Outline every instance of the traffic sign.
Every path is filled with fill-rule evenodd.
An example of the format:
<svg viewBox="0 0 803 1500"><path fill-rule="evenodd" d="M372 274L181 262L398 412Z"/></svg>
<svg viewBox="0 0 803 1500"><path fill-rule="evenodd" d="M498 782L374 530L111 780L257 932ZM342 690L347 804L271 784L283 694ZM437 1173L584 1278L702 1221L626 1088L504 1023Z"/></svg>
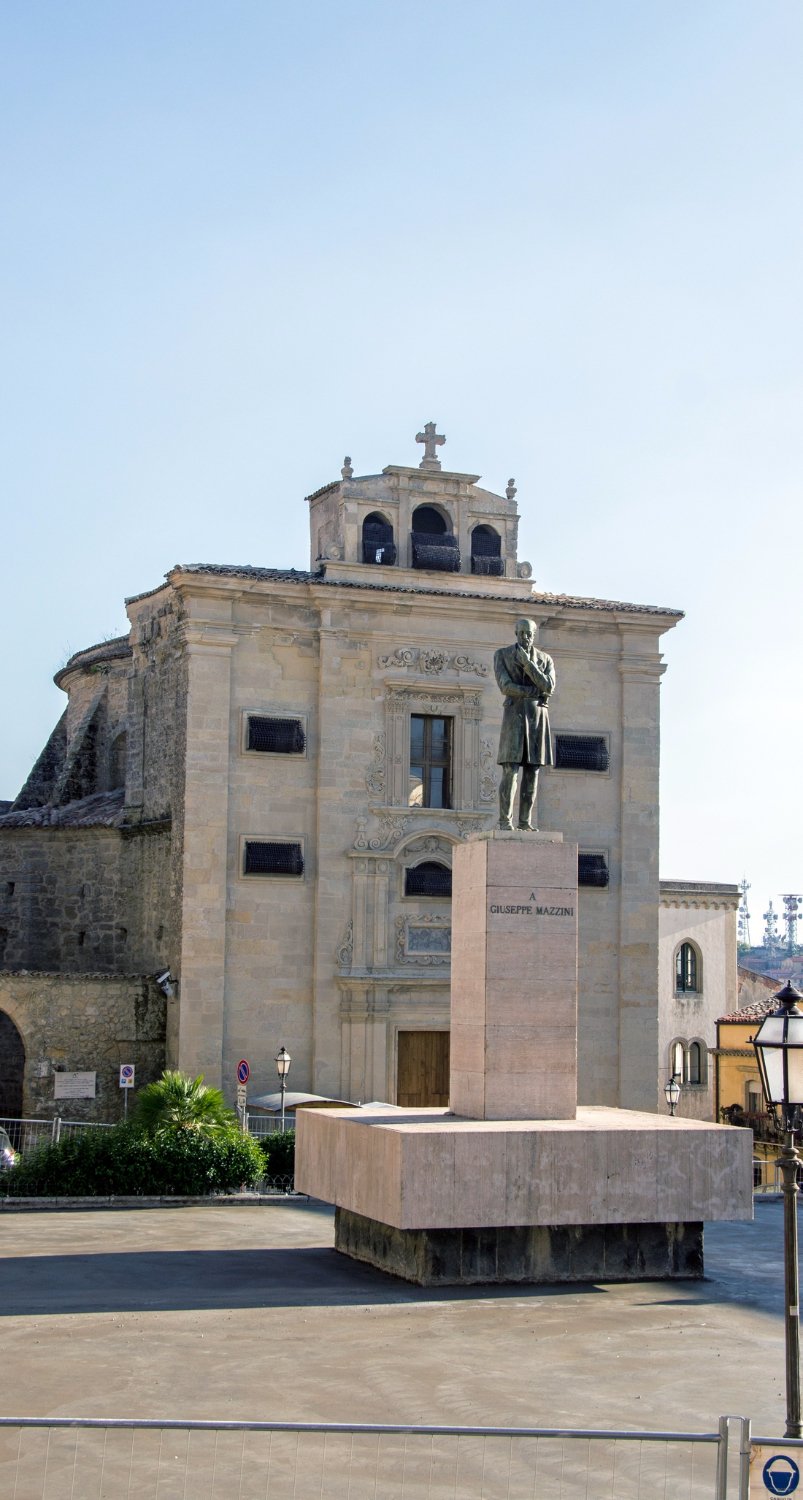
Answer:
<svg viewBox="0 0 803 1500"><path fill-rule="evenodd" d="M119 1071L119 1088L133 1088L135 1077L135 1066L132 1064L121 1064Z"/></svg>
<svg viewBox="0 0 803 1500"><path fill-rule="evenodd" d="M237 1086L237 1107L240 1111L245 1108L247 1099L247 1090L245 1085L241 1084Z"/></svg>
<svg viewBox="0 0 803 1500"><path fill-rule="evenodd" d="M248 1063L245 1059L241 1059L237 1066L237 1078L240 1085L247 1084L250 1074L250 1068Z"/></svg>

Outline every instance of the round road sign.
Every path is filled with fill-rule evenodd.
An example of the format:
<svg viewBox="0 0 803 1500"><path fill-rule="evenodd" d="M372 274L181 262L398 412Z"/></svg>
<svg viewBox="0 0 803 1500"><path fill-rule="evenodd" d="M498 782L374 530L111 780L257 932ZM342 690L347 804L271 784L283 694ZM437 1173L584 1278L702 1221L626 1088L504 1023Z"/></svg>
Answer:
<svg viewBox="0 0 803 1500"><path fill-rule="evenodd" d="M246 1084L250 1076L250 1068L248 1063L245 1059L241 1059L237 1066L237 1076L238 1082L242 1085Z"/></svg>

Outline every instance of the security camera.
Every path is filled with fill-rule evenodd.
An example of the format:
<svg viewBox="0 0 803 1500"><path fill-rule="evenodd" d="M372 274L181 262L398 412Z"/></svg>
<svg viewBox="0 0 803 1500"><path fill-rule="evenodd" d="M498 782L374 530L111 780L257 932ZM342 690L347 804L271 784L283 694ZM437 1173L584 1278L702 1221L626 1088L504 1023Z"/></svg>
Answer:
<svg viewBox="0 0 803 1500"><path fill-rule="evenodd" d="M166 997L171 999L175 994L175 982L169 968L158 972L154 975L155 981Z"/></svg>

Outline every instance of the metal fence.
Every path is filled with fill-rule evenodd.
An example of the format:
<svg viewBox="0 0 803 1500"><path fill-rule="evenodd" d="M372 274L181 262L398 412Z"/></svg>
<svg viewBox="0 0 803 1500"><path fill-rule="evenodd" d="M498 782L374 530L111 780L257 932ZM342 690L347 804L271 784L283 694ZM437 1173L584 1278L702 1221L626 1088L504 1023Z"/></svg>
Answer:
<svg viewBox="0 0 803 1500"><path fill-rule="evenodd" d="M670 1500L727 1500L728 1420L721 1418L718 1432L698 1433L305 1423L104 1420L98 1419L17 1419L0 1417L0 1495L13 1500L184 1500L419 1500Z"/></svg>
<svg viewBox="0 0 803 1500"><path fill-rule="evenodd" d="M43 1144L56 1143L67 1135L77 1133L91 1129L111 1129L112 1125L106 1122L65 1120L58 1115L49 1119L23 1119L0 1117L0 1127L6 1130L16 1151L23 1153Z"/></svg>

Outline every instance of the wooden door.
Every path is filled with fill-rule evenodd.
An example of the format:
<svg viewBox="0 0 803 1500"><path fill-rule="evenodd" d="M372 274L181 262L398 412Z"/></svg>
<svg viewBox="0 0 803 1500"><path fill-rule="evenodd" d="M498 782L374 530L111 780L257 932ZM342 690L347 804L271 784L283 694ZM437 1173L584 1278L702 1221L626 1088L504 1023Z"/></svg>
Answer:
<svg viewBox="0 0 803 1500"><path fill-rule="evenodd" d="M398 1036L397 1104L404 1107L449 1106L449 1032L419 1031L399 1031Z"/></svg>

